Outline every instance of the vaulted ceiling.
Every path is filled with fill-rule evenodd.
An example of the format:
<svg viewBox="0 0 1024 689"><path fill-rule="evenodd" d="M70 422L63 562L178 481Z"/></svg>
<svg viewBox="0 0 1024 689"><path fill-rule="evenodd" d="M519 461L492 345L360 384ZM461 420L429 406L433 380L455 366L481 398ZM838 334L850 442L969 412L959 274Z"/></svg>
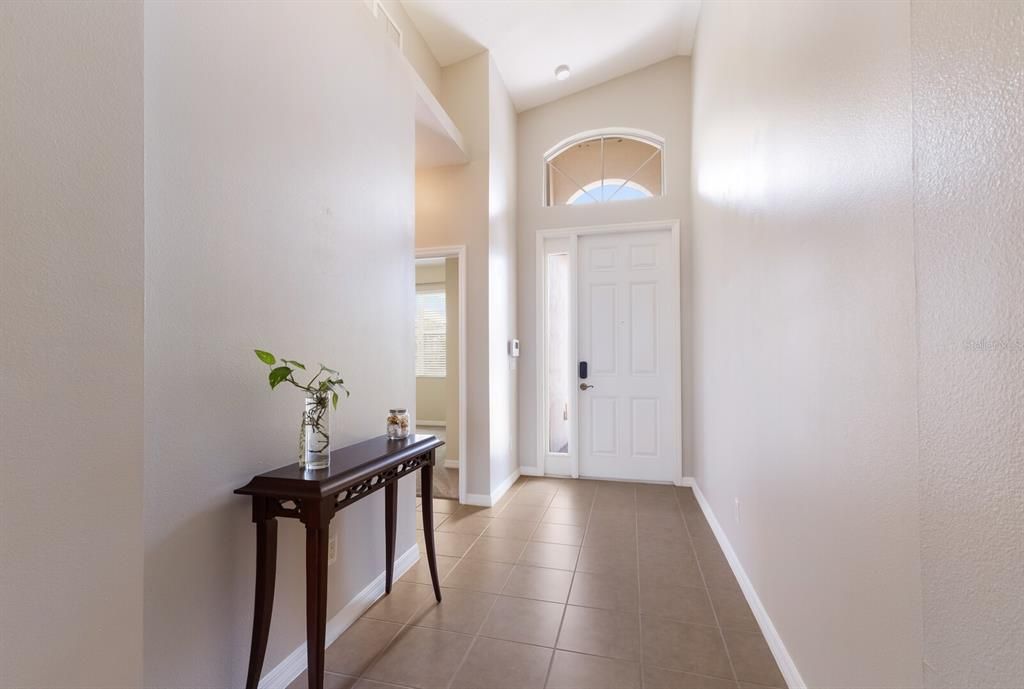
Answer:
<svg viewBox="0 0 1024 689"><path fill-rule="evenodd" d="M690 55L700 7L700 0L403 0L402 4L442 67L453 64L486 49L490 51L517 109L523 111L677 55ZM555 80L554 69L563 63L571 67L571 77L564 81Z"/></svg>

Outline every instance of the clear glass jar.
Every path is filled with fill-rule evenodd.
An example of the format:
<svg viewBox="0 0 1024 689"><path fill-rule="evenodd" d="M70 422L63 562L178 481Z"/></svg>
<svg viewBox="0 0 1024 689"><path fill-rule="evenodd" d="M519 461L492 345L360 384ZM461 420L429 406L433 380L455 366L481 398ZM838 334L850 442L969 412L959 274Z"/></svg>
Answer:
<svg viewBox="0 0 1024 689"><path fill-rule="evenodd" d="M410 434L410 417L406 409L390 409L386 426L387 434L387 438L391 440L406 439Z"/></svg>
<svg viewBox="0 0 1024 689"><path fill-rule="evenodd" d="M301 467L307 470L312 470L328 468L330 461L330 440L329 436L330 408L328 393L318 393L312 394L306 394L302 428L300 439L301 445L299 462Z"/></svg>

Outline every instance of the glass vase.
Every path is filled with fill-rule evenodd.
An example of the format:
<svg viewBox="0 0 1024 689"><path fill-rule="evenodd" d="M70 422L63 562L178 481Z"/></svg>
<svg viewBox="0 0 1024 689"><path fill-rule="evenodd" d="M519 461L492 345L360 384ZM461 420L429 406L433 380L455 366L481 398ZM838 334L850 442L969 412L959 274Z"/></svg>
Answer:
<svg viewBox="0 0 1024 689"><path fill-rule="evenodd" d="M307 470L312 470L328 468L330 461L330 416L329 393L312 393L306 395L301 432L301 442L299 463L301 467Z"/></svg>

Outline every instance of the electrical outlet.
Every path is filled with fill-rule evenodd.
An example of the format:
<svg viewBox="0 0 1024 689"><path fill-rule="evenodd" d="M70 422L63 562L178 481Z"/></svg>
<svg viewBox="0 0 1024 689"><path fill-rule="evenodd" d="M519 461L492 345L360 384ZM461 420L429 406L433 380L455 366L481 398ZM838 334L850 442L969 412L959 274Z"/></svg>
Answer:
<svg viewBox="0 0 1024 689"><path fill-rule="evenodd" d="M741 524L740 499L737 497L734 498L735 510L735 520L736 524Z"/></svg>
<svg viewBox="0 0 1024 689"><path fill-rule="evenodd" d="M333 536L329 541L328 552L328 565L333 565L337 561L338 551L338 541L337 536Z"/></svg>

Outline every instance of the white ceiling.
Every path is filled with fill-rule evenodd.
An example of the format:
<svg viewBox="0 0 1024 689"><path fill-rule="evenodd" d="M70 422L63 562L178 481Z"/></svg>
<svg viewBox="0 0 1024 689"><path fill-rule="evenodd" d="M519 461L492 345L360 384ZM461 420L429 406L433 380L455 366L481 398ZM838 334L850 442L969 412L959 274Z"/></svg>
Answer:
<svg viewBox="0 0 1024 689"><path fill-rule="evenodd" d="M701 0L402 0L402 5L443 67L489 49L518 111L523 111L677 55L690 55ZM554 78L555 67L568 63L573 75L561 83Z"/></svg>

